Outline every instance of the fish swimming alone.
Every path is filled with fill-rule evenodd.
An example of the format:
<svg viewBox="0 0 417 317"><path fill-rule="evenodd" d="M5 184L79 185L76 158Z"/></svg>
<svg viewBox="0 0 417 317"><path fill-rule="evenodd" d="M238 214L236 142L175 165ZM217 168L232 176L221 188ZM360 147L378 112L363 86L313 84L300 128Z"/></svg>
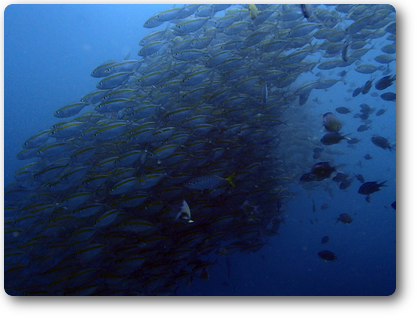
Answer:
<svg viewBox="0 0 417 317"><path fill-rule="evenodd" d="M361 186L358 191L359 193L364 195L368 195L380 190L380 187L387 186L385 185L386 181L380 182L382 183L378 183L375 181L372 182L367 182L361 185Z"/></svg>
<svg viewBox="0 0 417 317"><path fill-rule="evenodd" d="M336 223L340 221L345 224L350 224L353 220L351 216L346 213L342 213L337 219L336 217Z"/></svg>
<svg viewBox="0 0 417 317"><path fill-rule="evenodd" d="M379 147L383 149L388 149L392 152L395 148L395 146L391 145L386 138L379 136L373 136L371 139L372 143Z"/></svg>
<svg viewBox="0 0 417 317"><path fill-rule="evenodd" d="M191 179L185 185L188 189L193 190L201 190L212 189L218 186L223 181L228 181L231 186L235 187L235 185L232 180L232 179L235 174L236 173L232 173L229 177L225 178L220 177L216 175L210 176L212 175L203 176Z"/></svg>
<svg viewBox="0 0 417 317"><path fill-rule="evenodd" d="M177 214L175 218L175 221L179 220L187 223L191 223L194 221L192 220L191 219L191 214L190 209L186 201L183 198L183 202L179 212Z"/></svg>
<svg viewBox="0 0 417 317"><path fill-rule="evenodd" d="M371 194L380 190L381 187L385 187L386 185L385 186L386 181L380 182L382 183L377 183L377 181L373 181L371 182L366 182L361 185L358 191L358 193L362 194L363 195L367 195L366 199L369 203L370 199L370 194Z"/></svg>
<svg viewBox="0 0 417 317"><path fill-rule="evenodd" d="M332 252L327 250L323 250L319 252L318 251L318 256L324 260L327 261L333 261L337 260L337 256Z"/></svg>

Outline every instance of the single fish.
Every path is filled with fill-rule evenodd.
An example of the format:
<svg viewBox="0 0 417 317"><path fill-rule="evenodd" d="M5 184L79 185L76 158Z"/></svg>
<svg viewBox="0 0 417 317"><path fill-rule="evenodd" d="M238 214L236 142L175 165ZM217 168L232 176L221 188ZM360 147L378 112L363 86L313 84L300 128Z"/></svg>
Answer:
<svg viewBox="0 0 417 317"><path fill-rule="evenodd" d="M191 219L191 212L189 207L184 198L183 201L183 202L181 207L175 218L175 221L179 221L178 220L182 222L191 223L194 221L192 220Z"/></svg>

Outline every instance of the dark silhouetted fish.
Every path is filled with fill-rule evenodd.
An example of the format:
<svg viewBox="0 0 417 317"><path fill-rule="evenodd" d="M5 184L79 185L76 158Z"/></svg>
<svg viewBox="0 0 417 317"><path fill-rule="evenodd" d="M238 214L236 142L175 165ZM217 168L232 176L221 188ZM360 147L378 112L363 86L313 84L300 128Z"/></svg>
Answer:
<svg viewBox="0 0 417 317"><path fill-rule="evenodd" d="M366 182L365 181L364 177L360 174L354 174L355 176L358 180L359 181L362 183Z"/></svg>
<svg viewBox="0 0 417 317"><path fill-rule="evenodd" d="M361 93L362 89L362 87L358 87L360 88L357 88L353 91L352 96L352 97L356 97L357 96Z"/></svg>
<svg viewBox="0 0 417 317"><path fill-rule="evenodd" d="M335 109L338 113L343 114L347 114L351 112L351 110L345 107L339 107Z"/></svg>
<svg viewBox="0 0 417 317"><path fill-rule="evenodd" d="M388 92L386 93L380 95L380 96L383 100L390 101L396 101L396 93Z"/></svg>
<svg viewBox="0 0 417 317"><path fill-rule="evenodd" d="M346 137L350 134L344 135L339 134L341 133L335 132L329 132L324 135L321 140L321 143L325 145L331 145L339 143L341 140L346 139L350 139Z"/></svg>
<svg viewBox="0 0 417 317"><path fill-rule="evenodd" d="M322 259L326 261L333 261L337 260L337 256L332 252L327 250L323 250L319 252L318 251L318 256Z"/></svg>
<svg viewBox="0 0 417 317"><path fill-rule="evenodd" d="M378 184L377 181L372 181L374 182L369 182L363 183L360 187L358 191L358 193L365 195L368 195L380 190L380 187L384 187L387 185L383 185L387 182L385 181L384 181Z"/></svg>
<svg viewBox="0 0 417 317"><path fill-rule="evenodd" d="M396 79L396 75L392 75L394 76L386 76L382 78L376 82L375 87L378 90L383 90L391 86Z"/></svg>
<svg viewBox="0 0 417 317"><path fill-rule="evenodd" d="M367 160L373 159L371 158L373 157L369 154L367 154L363 157Z"/></svg>
<svg viewBox="0 0 417 317"><path fill-rule="evenodd" d="M388 149L392 152L393 149L395 149L395 146L392 146L388 141L386 138L379 136L373 136L371 139L372 143L379 147L383 149Z"/></svg>
<svg viewBox="0 0 417 317"><path fill-rule="evenodd" d="M321 244L326 244L329 240L330 239L329 236L324 236L323 238L322 236Z"/></svg>
<svg viewBox="0 0 417 317"><path fill-rule="evenodd" d="M339 186L340 189L346 189L350 186L353 181L353 178L348 178L350 179L346 179L341 182Z"/></svg>
<svg viewBox="0 0 417 317"><path fill-rule="evenodd" d="M343 213L337 218L336 219L336 223L340 221L344 223L345 224L350 224L353 220L350 215L346 214L348 213Z"/></svg>

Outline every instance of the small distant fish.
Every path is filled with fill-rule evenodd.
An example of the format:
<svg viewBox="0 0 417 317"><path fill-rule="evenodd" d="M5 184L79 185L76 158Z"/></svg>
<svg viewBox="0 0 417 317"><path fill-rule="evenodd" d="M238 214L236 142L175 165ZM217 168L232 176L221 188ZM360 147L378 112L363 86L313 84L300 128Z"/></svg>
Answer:
<svg viewBox="0 0 417 317"><path fill-rule="evenodd" d="M268 92L267 83L265 79L262 87L262 100L264 104L267 104L268 96Z"/></svg>
<svg viewBox="0 0 417 317"><path fill-rule="evenodd" d="M383 109L381 109L377 111L376 116L380 116L384 114L387 110L387 108Z"/></svg>
<svg viewBox="0 0 417 317"><path fill-rule="evenodd" d="M337 74L337 75L341 77L342 77L346 76L347 72L348 71L344 70L340 72Z"/></svg>
<svg viewBox="0 0 417 317"><path fill-rule="evenodd" d="M337 173L335 177L334 176L332 180L335 182L341 182L345 180L348 176L347 174L339 172L340 173Z"/></svg>
<svg viewBox="0 0 417 317"><path fill-rule="evenodd" d="M351 112L351 110L345 107L339 107L335 109L338 113L343 114L347 114Z"/></svg>
<svg viewBox="0 0 417 317"><path fill-rule="evenodd" d="M348 178L350 179L346 179L341 182L339 186L339 188L343 190L343 189L347 189L351 184L353 182L353 178Z"/></svg>
<svg viewBox="0 0 417 317"><path fill-rule="evenodd" d="M352 96L352 97L356 97L357 96L361 93L362 89L362 87L358 87L360 88L357 88L353 91Z"/></svg>
<svg viewBox="0 0 417 317"><path fill-rule="evenodd" d="M363 157L367 160L369 160L373 158L370 154L367 154Z"/></svg>
<svg viewBox="0 0 417 317"><path fill-rule="evenodd" d="M358 127L357 130L358 132L362 132L367 130L370 129L370 125L362 125Z"/></svg>
<svg viewBox="0 0 417 317"><path fill-rule="evenodd" d="M395 211L396 209L396 201L394 201L391 205L391 206Z"/></svg>
<svg viewBox="0 0 417 317"><path fill-rule="evenodd" d="M326 203L322 205L321 208L323 210L325 210L330 206Z"/></svg>
<svg viewBox="0 0 417 317"><path fill-rule="evenodd" d="M336 219L336 223L340 221L344 223L345 224L350 224L353 220L350 215L346 214L348 213L343 213L337 218Z"/></svg>
<svg viewBox="0 0 417 317"><path fill-rule="evenodd" d="M314 159L318 159L319 158L321 154L324 149L322 148L314 148L313 150L314 154L313 157Z"/></svg>
<svg viewBox="0 0 417 317"><path fill-rule="evenodd" d="M321 244L326 244L329 240L330 239L329 236L324 236L321 241Z"/></svg>
<svg viewBox="0 0 417 317"><path fill-rule="evenodd" d="M364 183L365 181L364 177L360 174L354 174L358 181L361 181L359 182Z"/></svg>
<svg viewBox="0 0 417 317"><path fill-rule="evenodd" d="M332 252L327 250L323 250L319 252L318 251L318 256L322 259L326 261L333 261L337 260L337 256Z"/></svg>
<svg viewBox="0 0 417 317"><path fill-rule="evenodd" d="M363 103L360 105L361 109L360 111L363 113L371 113L373 110L373 108L367 104L365 103Z"/></svg>

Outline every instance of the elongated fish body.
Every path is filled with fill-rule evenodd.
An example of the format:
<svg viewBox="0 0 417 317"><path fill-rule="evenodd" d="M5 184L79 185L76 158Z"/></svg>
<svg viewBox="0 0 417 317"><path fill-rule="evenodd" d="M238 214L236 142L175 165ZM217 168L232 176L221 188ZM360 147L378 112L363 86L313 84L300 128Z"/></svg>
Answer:
<svg viewBox="0 0 417 317"><path fill-rule="evenodd" d="M234 187L232 180L231 180L234 175L234 173L227 178L226 179L215 175L203 176L195 178L192 179L185 184L185 185L188 189L195 190L199 190L212 189L216 187L225 180L226 180Z"/></svg>

